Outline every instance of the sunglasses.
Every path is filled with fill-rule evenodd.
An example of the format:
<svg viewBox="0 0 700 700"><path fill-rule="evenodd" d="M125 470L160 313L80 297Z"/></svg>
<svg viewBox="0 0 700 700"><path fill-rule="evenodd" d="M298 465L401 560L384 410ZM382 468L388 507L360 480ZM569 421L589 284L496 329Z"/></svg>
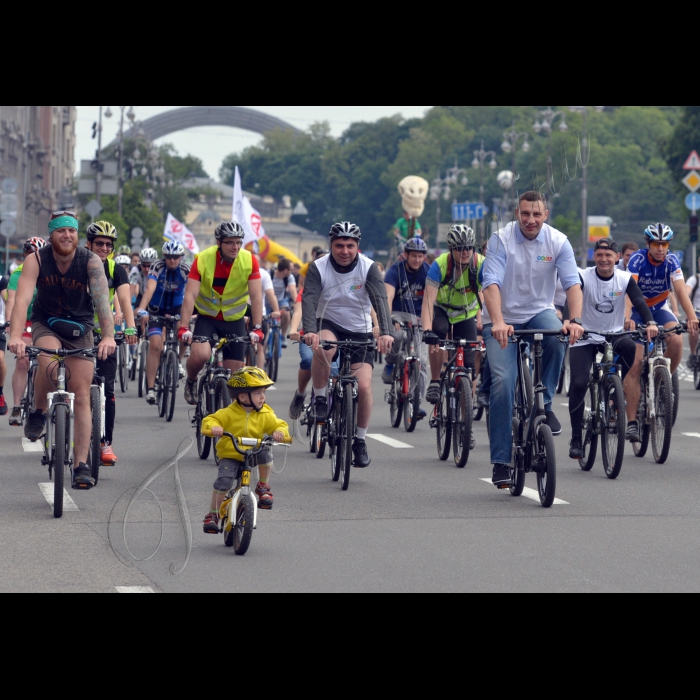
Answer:
<svg viewBox="0 0 700 700"><path fill-rule="evenodd" d="M657 247L665 248L669 248L671 243L667 242L652 242L651 245Z"/></svg>
<svg viewBox="0 0 700 700"><path fill-rule="evenodd" d="M451 249L453 250L453 251L461 253L466 252L471 252L475 250L475 248L473 247L459 247Z"/></svg>
<svg viewBox="0 0 700 700"><path fill-rule="evenodd" d="M69 211L65 210L67 211L61 211L53 212L52 215L53 217L70 216L74 218L77 218L77 213L73 211Z"/></svg>
<svg viewBox="0 0 700 700"><path fill-rule="evenodd" d="M170 261L180 260L183 257L181 256L175 256L169 255L171 256L165 256L165 260Z"/></svg>
<svg viewBox="0 0 700 700"><path fill-rule="evenodd" d="M97 242L93 242L93 246L97 248L102 248L113 249L114 245L113 243L106 241L95 241Z"/></svg>
<svg viewBox="0 0 700 700"><path fill-rule="evenodd" d="M144 269L149 269L151 266L151 264L149 263L141 263L141 267Z"/></svg>

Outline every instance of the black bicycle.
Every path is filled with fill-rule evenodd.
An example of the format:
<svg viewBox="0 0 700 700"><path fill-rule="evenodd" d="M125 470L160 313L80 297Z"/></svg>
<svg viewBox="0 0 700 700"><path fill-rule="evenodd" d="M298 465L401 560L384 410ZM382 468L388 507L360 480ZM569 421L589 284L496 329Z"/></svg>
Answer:
<svg viewBox="0 0 700 700"><path fill-rule="evenodd" d="M177 392L179 386L180 372L178 331L180 319L179 315L173 316L167 315L165 316L151 316L151 321L163 325L165 329L165 340L157 373L155 383L156 402L159 410L159 417L165 417L167 422L172 422Z"/></svg>
<svg viewBox="0 0 700 700"><path fill-rule="evenodd" d="M421 340L421 327L408 322L404 323L395 322L400 326L402 336L398 359L394 366L391 388L385 392L385 400L390 406L391 426L398 429L403 416L404 425L406 432L410 433L414 432L420 417L419 413L421 400L420 395L421 361L418 353Z"/></svg>

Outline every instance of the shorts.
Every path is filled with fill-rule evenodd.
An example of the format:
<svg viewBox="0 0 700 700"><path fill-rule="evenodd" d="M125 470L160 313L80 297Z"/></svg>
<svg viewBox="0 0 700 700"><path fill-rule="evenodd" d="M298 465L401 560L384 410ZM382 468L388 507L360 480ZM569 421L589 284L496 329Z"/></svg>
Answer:
<svg viewBox="0 0 700 700"><path fill-rule="evenodd" d="M303 370L310 371L312 367L313 353L312 349L303 342L299 343L299 352L301 360L300 365L300 369ZM335 360L332 364L332 376L336 378L339 374L339 369L338 362Z"/></svg>
<svg viewBox="0 0 700 700"><path fill-rule="evenodd" d="M39 322L34 321L32 324L32 341L35 346L40 346L40 339L46 337L51 337L55 338L60 342L62 349L67 350L92 349L94 346L94 337L92 331L89 332L81 338L69 339L62 338L53 330ZM80 358L93 362L92 358Z"/></svg>
<svg viewBox="0 0 700 700"><path fill-rule="evenodd" d="M343 341L347 340L354 341L375 340L372 333L367 334L361 333L350 333L327 320L324 320L319 322L321 330L329 331L333 333L338 341ZM373 368L375 351L370 345L366 348L351 348L351 365L368 364ZM334 361L338 359L338 353L334 357Z"/></svg>
<svg viewBox="0 0 700 700"><path fill-rule="evenodd" d="M228 335L233 335L241 337L247 337L248 333L246 329L245 318L230 322L220 320L200 314L197 319L193 335L209 338L213 340L222 338ZM226 345L223 350L223 357L225 361L243 362L245 358L246 346L247 345L240 343Z"/></svg>
<svg viewBox="0 0 700 700"><path fill-rule="evenodd" d="M234 486L239 477L241 469L243 466L244 462L231 459L222 459L218 469L218 477L213 486L213 489L218 492L224 494L228 493ZM261 465L271 465L273 462L272 452L268 449L261 452L256 458L256 464Z"/></svg>
<svg viewBox="0 0 700 700"><path fill-rule="evenodd" d="M658 324L659 328L663 328L665 325L670 323L677 324L678 320L668 307L668 304L666 304L659 309L651 311L653 319ZM643 324L643 320L636 310L634 308L630 319L635 322L635 324L639 325Z"/></svg>
<svg viewBox="0 0 700 700"><path fill-rule="evenodd" d="M162 321L154 321L149 318L148 331L148 337L155 336L162 336L163 330L163 325ZM176 309L168 310L160 310L156 313L155 311L151 312L149 307L149 313L160 317L167 316L177 316L181 314L181 307L177 307Z"/></svg>
<svg viewBox="0 0 700 700"><path fill-rule="evenodd" d="M0 332L0 352L4 352L6 351L7 343L7 337L5 333L4 332Z"/></svg>

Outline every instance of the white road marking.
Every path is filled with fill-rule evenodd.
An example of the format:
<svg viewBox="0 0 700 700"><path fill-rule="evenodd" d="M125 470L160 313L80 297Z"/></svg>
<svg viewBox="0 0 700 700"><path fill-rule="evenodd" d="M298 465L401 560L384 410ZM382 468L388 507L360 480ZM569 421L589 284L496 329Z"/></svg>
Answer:
<svg viewBox="0 0 700 700"><path fill-rule="evenodd" d="M683 433L684 436L692 437L696 438L700 438L700 433Z"/></svg>
<svg viewBox="0 0 700 700"><path fill-rule="evenodd" d="M118 593L125 594L152 594L156 592L150 587L146 586L117 586L116 589Z"/></svg>
<svg viewBox="0 0 700 700"><path fill-rule="evenodd" d="M50 482L48 483L40 483L39 486L43 495L52 509L54 505L54 484ZM67 512L77 512L80 510L64 488L63 510Z"/></svg>
<svg viewBox="0 0 700 700"><path fill-rule="evenodd" d="M565 407L569 407L569 403L561 403L561 406Z"/></svg>
<svg viewBox="0 0 700 700"><path fill-rule="evenodd" d="M399 441L385 436L380 434L368 434L367 437L390 446L397 449L414 449L414 447L405 443Z"/></svg>
<svg viewBox="0 0 700 700"><path fill-rule="evenodd" d="M43 453L44 451L43 445L41 441L33 442L28 440L25 436L22 439L22 445L24 452L29 453Z"/></svg>
<svg viewBox="0 0 700 700"><path fill-rule="evenodd" d="M538 503L540 503L540 498L538 492L532 489L525 487L522 496ZM571 505L568 502L555 498L553 504L554 505ZM493 484L491 479L482 478L481 481L488 484L493 488Z"/></svg>

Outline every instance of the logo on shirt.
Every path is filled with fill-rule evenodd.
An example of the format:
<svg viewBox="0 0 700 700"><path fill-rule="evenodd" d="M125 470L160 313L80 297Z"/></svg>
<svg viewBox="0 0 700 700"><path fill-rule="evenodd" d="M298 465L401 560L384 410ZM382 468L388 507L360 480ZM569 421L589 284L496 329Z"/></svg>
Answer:
<svg viewBox="0 0 700 700"><path fill-rule="evenodd" d="M540 262L549 263L553 262L554 258L550 256L540 256L536 258L537 262Z"/></svg>
<svg viewBox="0 0 700 700"><path fill-rule="evenodd" d="M363 285L354 285L356 286L351 286L349 289L352 291L360 291L363 289Z"/></svg>
<svg viewBox="0 0 700 700"><path fill-rule="evenodd" d="M617 292L611 292L607 295L612 298L616 298L620 297L624 295L624 292L621 291Z"/></svg>

